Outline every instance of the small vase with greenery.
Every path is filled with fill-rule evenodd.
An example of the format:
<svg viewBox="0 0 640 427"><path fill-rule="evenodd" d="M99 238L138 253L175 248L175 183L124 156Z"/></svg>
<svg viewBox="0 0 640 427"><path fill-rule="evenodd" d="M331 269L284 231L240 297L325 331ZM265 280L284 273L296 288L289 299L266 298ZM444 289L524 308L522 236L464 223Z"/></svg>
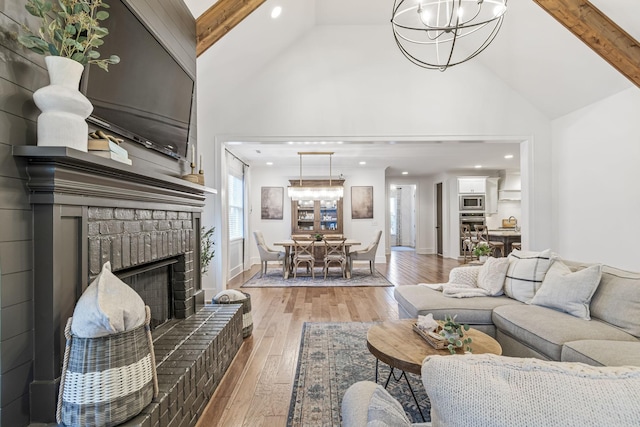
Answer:
<svg viewBox="0 0 640 427"><path fill-rule="evenodd" d="M455 354L458 348L463 348L465 352L471 353L472 351L470 345L472 341L471 337L464 337L464 333L470 329L468 324L461 325L455 321L456 316L445 315L445 319L442 323L442 328L440 332L440 335L447 339L449 343L447 347L451 354Z"/></svg>
<svg viewBox="0 0 640 427"><path fill-rule="evenodd" d="M41 19L41 25L36 33L24 26L25 34L18 37L18 41L27 48L39 54L66 57L83 65L94 64L108 72L108 65L120 63L120 58L113 54L108 58L101 58L97 48L104 44L103 38L109 34L108 29L101 27L100 23L108 18L109 14L105 9L110 7L101 0L59 0L55 2L48 0L27 0L25 7L30 14Z"/></svg>
<svg viewBox="0 0 640 427"><path fill-rule="evenodd" d="M485 242L479 242L473 250L473 255L479 258L484 257L488 257L491 253L491 247Z"/></svg>
<svg viewBox="0 0 640 427"><path fill-rule="evenodd" d="M214 247L215 243L213 237L215 231L215 227L207 228L203 226L201 229L201 243L200 252L201 270L201 274L204 275L208 270L209 265L214 257L215 253Z"/></svg>
<svg viewBox="0 0 640 427"><path fill-rule="evenodd" d="M320 233L316 233L315 235L314 233L314 237L316 241L320 241L324 239L323 238L324 236Z"/></svg>

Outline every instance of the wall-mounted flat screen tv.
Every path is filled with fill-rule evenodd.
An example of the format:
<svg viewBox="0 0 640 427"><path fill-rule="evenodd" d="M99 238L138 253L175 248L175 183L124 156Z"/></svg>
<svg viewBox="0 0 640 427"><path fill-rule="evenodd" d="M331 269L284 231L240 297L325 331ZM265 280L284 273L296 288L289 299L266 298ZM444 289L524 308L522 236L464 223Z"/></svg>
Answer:
<svg viewBox="0 0 640 427"><path fill-rule="evenodd" d="M122 0L110 0L109 19L101 22L110 31L99 50L103 58L113 54L121 57L121 63L109 66L108 73L94 65L87 67L82 84L83 92L95 107L88 121L103 128L109 133L115 133L175 158L186 158L187 154L194 83L190 76Z"/></svg>

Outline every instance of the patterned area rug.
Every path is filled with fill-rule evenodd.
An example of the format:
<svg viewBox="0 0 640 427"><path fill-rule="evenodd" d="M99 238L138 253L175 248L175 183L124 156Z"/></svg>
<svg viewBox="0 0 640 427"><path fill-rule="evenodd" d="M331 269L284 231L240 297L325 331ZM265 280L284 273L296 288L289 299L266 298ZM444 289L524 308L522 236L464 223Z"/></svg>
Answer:
<svg viewBox="0 0 640 427"><path fill-rule="evenodd" d="M366 344L366 334L372 323L349 322L345 323L318 323L306 322L303 328L301 345L287 424L288 427L329 426L341 426L340 409L343 395L348 387L355 382L363 380L375 381L375 358L368 350ZM404 378L400 381L396 381L392 378L387 389L393 397L401 402L410 419L414 422L423 422ZM419 376L408 373L409 380L419 402L422 412L429 422L429 401ZM383 385L389 374L389 367L380 361L378 382Z"/></svg>
<svg viewBox="0 0 640 427"><path fill-rule="evenodd" d="M348 286L394 286L383 277L378 271L372 276L368 267L364 268L354 268L351 279L343 279L339 271L330 269L325 281L322 268L317 268L314 270L315 276L315 280L301 268L296 279L294 279L292 274L286 281L283 277L281 269L277 268L270 268L261 279L259 272L241 286L246 288L257 287L314 287L329 286L333 287Z"/></svg>

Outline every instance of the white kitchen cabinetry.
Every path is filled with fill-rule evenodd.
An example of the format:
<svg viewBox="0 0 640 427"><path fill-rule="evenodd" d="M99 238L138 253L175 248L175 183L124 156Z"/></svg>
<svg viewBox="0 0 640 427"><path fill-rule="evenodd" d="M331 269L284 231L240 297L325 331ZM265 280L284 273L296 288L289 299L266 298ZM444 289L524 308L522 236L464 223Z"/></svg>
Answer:
<svg viewBox="0 0 640 427"><path fill-rule="evenodd" d="M500 190L499 193L499 200L506 200L504 201L511 200L521 200L521 191L519 190Z"/></svg>
<svg viewBox="0 0 640 427"><path fill-rule="evenodd" d="M458 178L458 194L484 194L486 189L485 177L465 177L463 178Z"/></svg>
<svg viewBox="0 0 640 427"><path fill-rule="evenodd" d="M486 215L498 214L498 184L499 178L495 177L490 177L486 179L485 211Z"/></svg>

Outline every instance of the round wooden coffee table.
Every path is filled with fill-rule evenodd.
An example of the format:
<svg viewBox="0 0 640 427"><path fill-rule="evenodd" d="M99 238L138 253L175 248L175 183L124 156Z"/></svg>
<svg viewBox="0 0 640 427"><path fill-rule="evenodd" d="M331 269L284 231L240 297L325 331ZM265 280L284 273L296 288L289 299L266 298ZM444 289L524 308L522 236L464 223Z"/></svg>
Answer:
<svg viewBox="0 0 640 427"><path fill-rule="evenodd" d="M429 355L451 355L448 349L438 350L434 348L413 330L414 319L405 319L382 322L372 326L367 333L367 346L370 352L379 360L394 368L420 375L423 359ZM490 353L500 355L502 354L502 349L499 343L488 335L475 329L471 328L466 333L472 340L471 347L474 354Z"/></svg>
<svg viewBox="0 0 640 427"><path fill-rule="evenodd" d="M451 355L448 349L437 350L413 330L413 324L417 321L413 319L404 319L381 322L371 327L367 334L367 346L369 350L376 358L376 384L378 380L378 362L381 361L390 366L391 370L385 384L385 389L393 375L394 379L399 380L404 376L413 397L424 420L422 412L405 372L421 375L422 361L429 355ZM497 341L483 332L471 328L465 334L472 338L471 348L474 354L489 353L501 355L503 350ZM395 368L403 372L397 379L393 374Z"/></svg>

